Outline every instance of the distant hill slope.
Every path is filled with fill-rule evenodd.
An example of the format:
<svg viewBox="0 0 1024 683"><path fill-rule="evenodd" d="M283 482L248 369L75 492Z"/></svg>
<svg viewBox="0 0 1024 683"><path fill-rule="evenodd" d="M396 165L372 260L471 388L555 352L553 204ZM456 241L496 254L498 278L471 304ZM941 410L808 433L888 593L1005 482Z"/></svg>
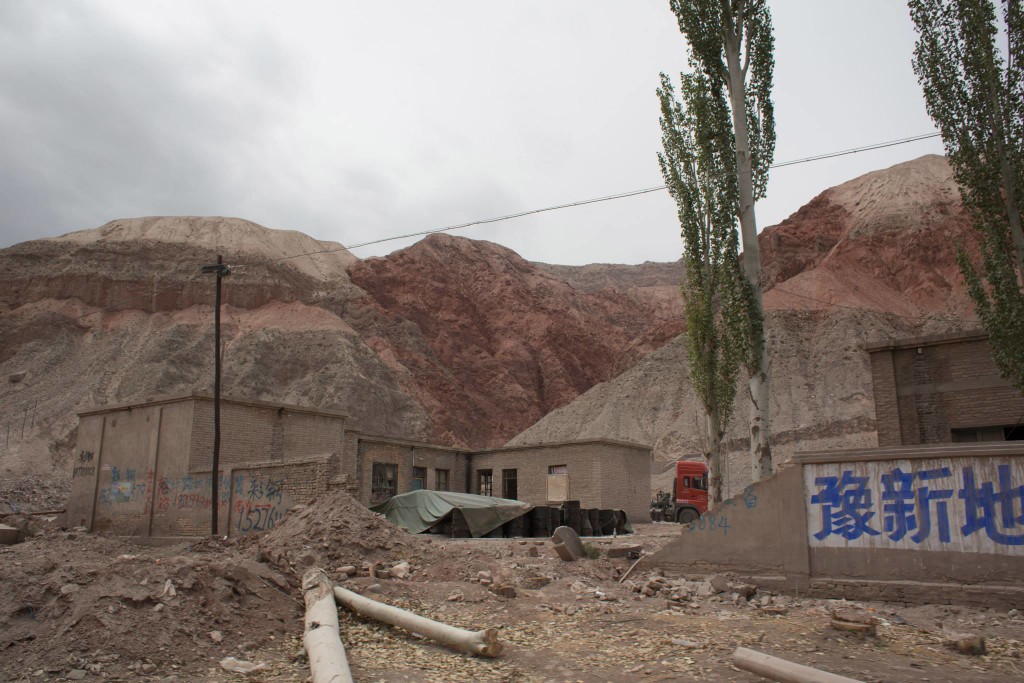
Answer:
<svg viewBox="0 0 1024 683"><path fill-rule="evenodd" d="M961 239L970 248L969 223L945 158L929 156L863 176L823 193L779 225L764 230L759 239L769 290L766 296L767 324L772 365L772 431L776 457L784 459L798 451L816 448L870 446L876 443L870 370L863 344L873 340L904 337L976 326L955 262L955 244ZM596 386L572 403L552 413L510 441L512 445L599 436L653 443L659 463L702 451L699 403L689 384L685 340L681 337L609 382ZM741 386L736 417L729 433L731 491L749 481L749 467L745 458L747 403Z"/></svg>
<svg viewBox="0 0 1024 683"><path fill-rule="evenodd" d="M408 378L404 383L453 441L480 446L496 446L556 408L566 404L598 382L609 379L680 333L682 320L658 306L612 289L581 290L496 243L434 234L418 243L382 259L367 259L349 269L351 281L368 293L372 305L350 315L354 325L368 343Z"/></svg>
<svg viewBox="0 0 1024 683"><path fill-rule="evenodd" d="M222 253L233 272L224 281L224 391L228 395L298 403L345 411L366 431L473 446L495 446L680 333L680 320L615 291L580 292L496 244L438 235L384 258L360 262L337 244L315 240L298 232L273 230L237 218L155 217L114 221L96 229L19 244L0 251L0 379L27 373L22 381L0 383L0 431L16 425L0 463L9 472L51 473L67 454L74 435L76 408L211 388L214 278L199 271Z"/></svg>
<svg viewBox="0 0 1024 683"><path fill-rule="evenodd" d="M99 228L0 249L0 437L5 439L0 465L6 475L60 472L74 440L75 407L211 388L213 278L198 271L221 253L234 268L224 287L224 389L230 395L313 405L347 412L367 431L477 447L596 435L654 443L662 460L699 450L696 403L687 382L682 340L664 346L682 332L681 264L559 266L531 264L503 246L439 234L383 258L360 261L336 244L234 218L155 217L113 221ZM870 381L860 344L866 340L956 328L969 309L952 258L952 246L969 227L943 158L925 157L833 187L761 237L767 275L770 342L773 350L775 438L780 455L812 445L864 445L874 439ZM730 436L734 450L740 448L744 432L739 421Z"/></svg>

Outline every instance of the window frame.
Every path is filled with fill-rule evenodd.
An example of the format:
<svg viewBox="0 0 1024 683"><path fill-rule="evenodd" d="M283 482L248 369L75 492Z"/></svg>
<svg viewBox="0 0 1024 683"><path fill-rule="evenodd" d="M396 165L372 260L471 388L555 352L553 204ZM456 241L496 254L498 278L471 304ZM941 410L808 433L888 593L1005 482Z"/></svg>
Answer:
<svg viewBox="0 0 1024 683"><path fill-rule="evenodd" d="M493 469L483 469L477 471L477 489L478 495L493 497Z"/></svg>
<svg viewBox="0 0 1024 683"><path fill-rule="evenodd" d="M518 500L518 468L507 468L501 470L502 474L502 497L507 499ZM510 496L509 487L509 482L512 482L512 491Z"/></svg>
<svg viewBox="0 0 1024 683"><path fill-rule="evenodd" d="M373 462L371 469L371 502L382 502L393 496L397 495L398 477L398 465L394 463L384 462Z"/></svg>

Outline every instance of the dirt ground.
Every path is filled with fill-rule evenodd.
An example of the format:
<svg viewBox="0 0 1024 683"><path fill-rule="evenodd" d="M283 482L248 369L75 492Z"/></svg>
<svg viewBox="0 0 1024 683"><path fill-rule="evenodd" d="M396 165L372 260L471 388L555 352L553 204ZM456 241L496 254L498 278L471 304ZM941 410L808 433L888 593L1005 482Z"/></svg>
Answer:
<svg viewBox="0 0 1024 683"><path fill-rule="evenodd" d="M520 682L763 681L731 666L731 653L739 645L864 681L982 682L1024 680L1024 620L1014 612L956 607L847 603L754 592L749 601L730 592L712 595L702 582L662 578L647 571L618 582L633 560L600 558L561 562L545 539L454 540L408 536L340 493L294 513L274 532L240 539L198 539L192 543L152 549L123 539L57 529L55 524L35 520L36 534L21 544L0 548L0 680L306 681L310 673L301 645L303 609L298 577L310 566L322 566L337 582L375 598L457 626L474 629L498 626L505 651L498 659L486 660L463 655L404 632L341 611L341 634L356 681ZM639 525L637 535L591 541L598 550L637 542L652 551L680 532L680 527L667 523ZM831 628L829 611L840 605L879 619L876 638L840 632ZM962 655L945 645L950 632L984 635L987 655ZM370 578L365 564L386 568L402 560L412 565L407 578ZM218 665L227 656L264 666L249 675L230 673ZM514 587L515 597L501 597L488 588L487 582ZM338 569L344 564L355 564L361 572L348 580Z"/></svg>

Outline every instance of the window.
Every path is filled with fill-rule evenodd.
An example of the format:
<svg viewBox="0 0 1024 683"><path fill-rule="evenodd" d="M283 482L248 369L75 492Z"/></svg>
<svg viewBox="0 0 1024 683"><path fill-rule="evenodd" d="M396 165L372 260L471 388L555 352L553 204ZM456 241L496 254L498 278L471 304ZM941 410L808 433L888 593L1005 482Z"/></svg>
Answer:
<svg viewBox="0 0 1024 683"><path fill-rule="evenodd" d="M1014 425L1015 426L952 429L952 440L956 443L1024 440L1024 426Z"/></svg>
<svg viewBox="0 0 1024 683"><path fill-rule="evenodd" d="M424 467L414 467L412 469L412 475L411 490L423 490L426 486L427 469Z"/></svg>
<svg viewBox="0 0 1024 683"><path fill-rule="evenodd" d="M478 473L478 494L485 496L493 496L493 479L492 470L480 470Z"/></svg>
<svg viewBox="0 0 1024 683"><path fill-rule="evenodd" d="M517 469L502 469L502 497L514 500L518 498L517 475Z"/></svg>
<svg viewBox="0 0 1024 683"><path fill-rule="evenodd" d="M435 490L440 491L450 491L450 470L446 469L435 469Z"/></svg>
<svg viewBox="0 0 1024 683"><path fill-rule="evenodd" d="M397 494L397 465L389 463L373 463L372 470L371 502L381 502Z"/></svg>
<svg viewBox="0 0 1024 683"><path fill-rule="evenodd" d="M550 503L560 503L569 499L569 484L568 469L567 465L554 465L549 467L549 473L547 479L547 501Z"/></svg>

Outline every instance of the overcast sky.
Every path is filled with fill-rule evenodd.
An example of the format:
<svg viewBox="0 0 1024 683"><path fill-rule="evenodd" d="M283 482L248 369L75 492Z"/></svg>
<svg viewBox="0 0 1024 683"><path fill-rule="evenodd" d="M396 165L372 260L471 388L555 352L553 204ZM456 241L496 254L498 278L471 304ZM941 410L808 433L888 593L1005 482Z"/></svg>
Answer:
<svg viewBox="0 0 1024 683"><path fill-rule="evenodd" d="M658 71L677 73L686 66L685 44L665 0L580 0L325 2L169 0L163 2L2 0L0 9L0 246L100 225L115 218L150 215L227 215L350 244L659 185ZM779 162L933 131L910 62L915 35L905 4L897 0L772 0L777 45L775 91ZM503 243L530 260L568 264L675 260L681 252L674 206L666 191L457 231L461 235ZM866 172L930 153L942 153L938 139L772 171L768 198L757 207L759 226L776 224L822 190ZM411 243L404 240L355 250L360 257L384 254Z"/></svg>

